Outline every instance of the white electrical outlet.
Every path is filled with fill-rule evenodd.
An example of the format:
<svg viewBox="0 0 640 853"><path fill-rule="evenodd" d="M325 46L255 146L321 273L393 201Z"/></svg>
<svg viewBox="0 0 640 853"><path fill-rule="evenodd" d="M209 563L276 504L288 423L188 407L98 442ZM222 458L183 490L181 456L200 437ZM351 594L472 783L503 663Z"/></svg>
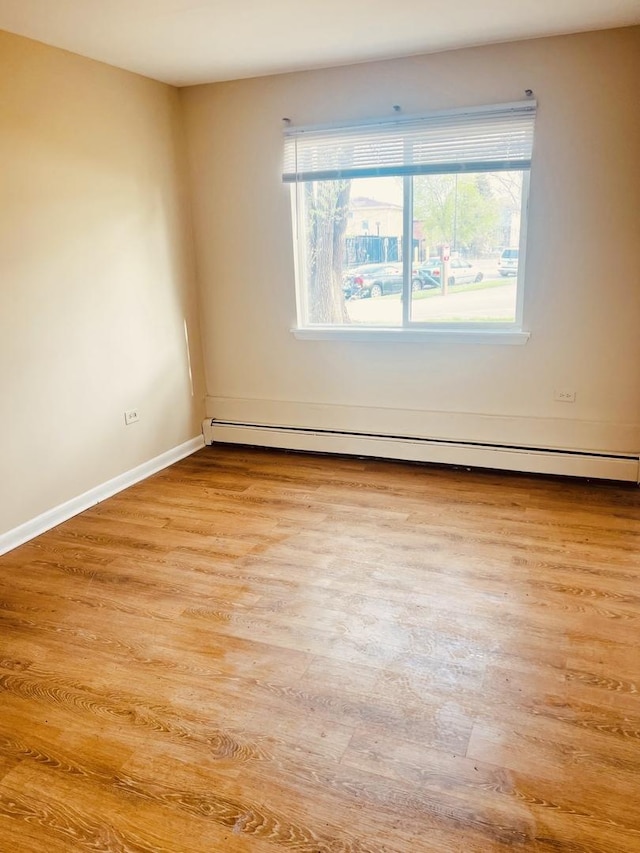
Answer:
<svg viewBox="0 0 640 853"><path fill-rule="evenodd" d="M138 421L139 421L139 412L136 408L125 412L124 414L125 424L129 425Z"/></svg>
<svg viewBox="0 0 640 853"><path fill-rule="evenodd" d="M575 390L569 389L556 389L554 392L554 400L559 402L574 403L576 399L576 394Z"/></svg>

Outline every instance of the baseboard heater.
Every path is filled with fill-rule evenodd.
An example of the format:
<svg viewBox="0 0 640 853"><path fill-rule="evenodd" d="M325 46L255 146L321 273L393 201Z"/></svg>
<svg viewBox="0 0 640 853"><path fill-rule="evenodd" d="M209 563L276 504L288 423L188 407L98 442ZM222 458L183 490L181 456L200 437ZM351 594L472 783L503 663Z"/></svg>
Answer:
<svg viewBox="0 0 640 853"><path fill-rule="evenodd" d="M430 438L248 423L213 419L205 419L203 429L206 444L226 443L304 451L362 456L470 467L615 480L638 483L640 478L640 456L608 453L508 445Z"/></svg>

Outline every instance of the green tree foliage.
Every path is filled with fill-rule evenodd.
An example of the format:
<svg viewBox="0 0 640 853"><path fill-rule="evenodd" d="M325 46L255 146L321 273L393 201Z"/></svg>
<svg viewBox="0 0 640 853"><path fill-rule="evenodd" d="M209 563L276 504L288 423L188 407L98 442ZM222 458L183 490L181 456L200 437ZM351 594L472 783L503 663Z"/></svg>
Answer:
<svg viewBox="0 0 640 853"><path fill-rule="evenodd" d="M476 255L492 247L500 220L500 202L495 194L489 177L483 174L418 176L414 181L414 218L422 223L427 242L432 246L446 244L456 251Z"/></svg>
<svg viewBox="0 0 640 853"><path fill-rule="evenodd" d="M349 322L342 287L343 264L351 187L351 180L308 182L304 186L308 241L307 248L308 301L309 321L315 324L340 324Z"/></svg>

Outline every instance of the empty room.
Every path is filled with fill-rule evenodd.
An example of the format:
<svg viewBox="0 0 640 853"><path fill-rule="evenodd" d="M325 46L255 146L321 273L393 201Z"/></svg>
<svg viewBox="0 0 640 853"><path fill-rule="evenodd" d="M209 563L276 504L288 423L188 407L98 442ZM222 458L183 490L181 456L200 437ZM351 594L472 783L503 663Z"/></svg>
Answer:
<svg viewBox="0 0 640 853"><path fill-rule="evenodd" d="M198 0L0 0L0 716L0 853L640 853L640 7L637 0L538 0L319 4Z"/></svg>

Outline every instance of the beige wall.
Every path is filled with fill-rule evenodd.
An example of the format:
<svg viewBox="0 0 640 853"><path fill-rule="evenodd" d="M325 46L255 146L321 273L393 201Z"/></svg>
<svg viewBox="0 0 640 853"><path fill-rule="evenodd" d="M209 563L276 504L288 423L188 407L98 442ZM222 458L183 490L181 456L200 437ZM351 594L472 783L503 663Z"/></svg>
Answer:
<svg viewBox="0 0 640 853"><path fill-rule="evenodd" d="M0 32L0 434L0 534L199 434L204 396L186 187L181 171L183 160L179 98L176 89L17 37ZM192 393L184 328L187 320L195 379ZM138 406L141 422L125 428L123 412Z"/></svg>
<svg viewBox="0 0 640 853"><path fill-rule="evenodd" d="M640 450L640 242L638 238L640 121L636 89L640 74L640 28L480 48L393 61L205 86L181 91L5 33L0 33L0 382L1 393L0 534L199 434L205 395L182 135L184 118L189 140L209 415L254 421L625 452ZM295 306L288 190L280 184L282 116L301 124L389 114L392 103L401 103L406 112L515 100L530 86L540 103L532 178L526 312L532 340L524 347L310 342L294 339ZM575 388L575 405L553 402L553 388ZM136 406L141 422L125 428L123 412Z"/></svg>
<svg viewBox="0 0 640 853"><path fill-rule="evenodd" d="M640 146L640 27L523 42L390 61L182 89L187 121L202 303L209 415L260 422L346 428L583 449L636 452L640 449L640 245L639 234L640 172L636 163ZM406 113L519 100L532 87L539 102L531 192L525 321L532 334L527 346L312 342L295 340L288 329L296 323L289 194L279 181L282 155L281 118L288 117L297 125L388 115L398 102ZM554 403L554 388L576 389L576 404Z"/></svg>

